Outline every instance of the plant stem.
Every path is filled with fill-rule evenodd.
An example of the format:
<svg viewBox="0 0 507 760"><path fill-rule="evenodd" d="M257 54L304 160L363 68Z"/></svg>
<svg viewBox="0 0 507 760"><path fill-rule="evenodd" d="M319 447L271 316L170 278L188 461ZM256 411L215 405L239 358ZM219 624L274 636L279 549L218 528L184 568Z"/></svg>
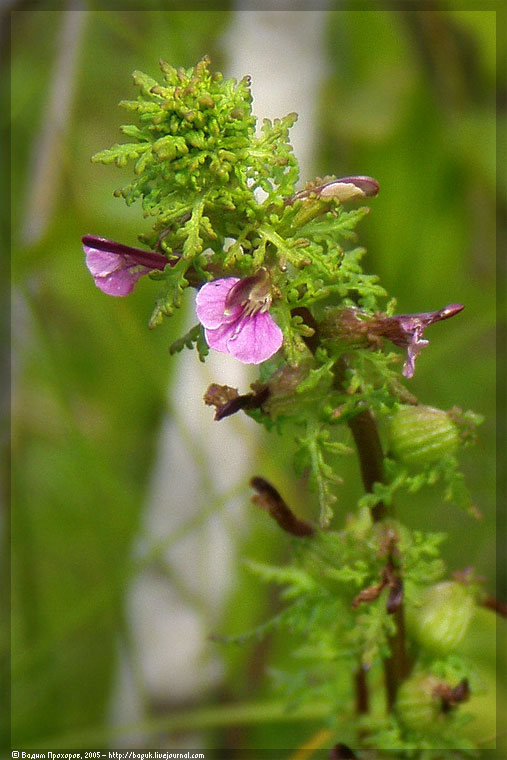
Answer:
<svg viewBox="0 0 507 760"><path fill-rule="evenodd" d="M356 672L355 678L356 700L356 713L359 715L369 713L369 696L366 672L360 663L358 669Z"/></svg>
<svg viewBox="0 0 507 760"><path fill-rule="evenodd" d="M507 617L507 604L500 601L491 595L487 595L481 600L480 604L485 607L494 611L503 617Z"/></svg>
<svg viewBox="0 0 507 760"><path fill-rule="evenodd" d="M383 454L376 422L370 410L366 409L348 422L357 447L363 484L367 492L372 492L374 483L383 481ZM407 674L408 666L405 649L405 630L403 605L401 603L395 612L396 632L389 640L391 654L384 662L387 706L389 711L393 709L399 684ZM387 509L383 503L379 502L372 510L373 521L378 522L387 516ZM360 699L358 683L356 677L356 685L357 703L359 706Z"/></svg>
<svg viewBox="0 0 507 760"><path fill-rule="evenodd" d="M376 482L384 483L383 464L383 452L376 421L371 411L366 408L357 415L349 420L348 424L353 436L357 448L362 479L365 490L371 493ZM405 648L405 628L403 604L400 604L394 613L396 626L396 632L388 641L391 654L384 662L387 709L391 711L395 703L398 686L408 673L409 668ZM357 713L361 714L360 705L368 704L368 693L366 679L361 680L358 673L356 677L356 703ZM346 361L343 356L334 368L335 379L334 383L336 388L341 388L345 377ZM372 510L372 517L375 522L379 522L387 516L387 508L383 502L379 502Z"/></svg>
<svg viewBox="0 0 507 760"><path fill-rule="evenodd" d="M397 690L400 683L408 674L408 663L405 648L405 633L404 608L401 604L394 614L396 626L396 633L388 639L392 655L384 661L384 668L386 687L387 708L391 711L395 703Z"/></svg>
<svg viewBox="0 0 507 760"><path fill-rule="evenodd" d="M348 426L352 433L357 449L364 488L369 493L373 491L374 482L383 483L383 453L376 422L374 416L368 408L365 409L348 421ZM333 369L334 375L334 387L341 390L345 379L347 366L345 357L341 357ZM386 516L386 509L384 503L380 502L372 510L372 517L376 523Z"/></svg>
<svg viewBox="0 0 507 760"><path fill-rule="evenodd" d="M353 436L358 452L361 474L366 492L372 492L374 483L383 481L383 453L375 420L370 410L366 409L350 420L348 424ZM373 521L377 522L387 515L384 503L380 502L372 510Z"/></svg>
<svg viewBox="0 0 507 760"><path fill-rule="evenodd" d="M194 708L119 726L97 726L77 732L54 736L49 739L41 738L34 744L37 748L58 747L72 748L86 746L105 746L132 733L141 733L147 737L155 737L161 733L243 725L255 725L267 723L285 723L305 721L322 721L329 713L330 705L326 701L314 702L289 711L285 700L264 701L225 704Z"/></svg>

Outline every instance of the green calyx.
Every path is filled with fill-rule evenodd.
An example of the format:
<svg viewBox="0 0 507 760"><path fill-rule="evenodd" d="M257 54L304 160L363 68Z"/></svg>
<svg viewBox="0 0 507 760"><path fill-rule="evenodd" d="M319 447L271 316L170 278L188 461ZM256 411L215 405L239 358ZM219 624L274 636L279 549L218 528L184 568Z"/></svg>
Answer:
<svg viewBox="0 0 507 760"><path fill-rule="evenodd" d="M441 701L436 693L441 682L437 677L431 674L420 674L412 677L403 683L399 691L396 704L396 709L400 719L406 727L416 731L438 731L442 718Z"/></svg>
<svg viewBox="0 0 507 760"><path fill-rule="evenodd" d="M426 588L419 595L414 597L412 604L407 606L407 628L410 635L424 648L434 654L447 654L454 650L464 637L474 612L474 601L472 596L462 584L454 581L446 581Z"/></svg>
<svg viewBox="0 0 507 760"><path fill-rule="evenodd" d="M454 421L445 411L422 405L401 407L388 421L387 430L389 450L394 459L408 466L419 467L439 461L443 456L455 454L458 448L459 438L458 429Z"/></svg>

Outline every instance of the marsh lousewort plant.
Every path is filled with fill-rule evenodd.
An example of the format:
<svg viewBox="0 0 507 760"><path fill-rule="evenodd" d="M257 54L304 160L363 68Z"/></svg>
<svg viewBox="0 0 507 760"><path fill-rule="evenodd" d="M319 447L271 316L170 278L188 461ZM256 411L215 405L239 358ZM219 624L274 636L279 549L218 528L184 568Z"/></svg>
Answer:
<svg viewBox="0 0 507 760"><path fill-rule="evenodd" d="M355 228L369 209L362 204L379 193L378 181L364 175L316 178L296 193L298 167L288 137L297 115L264 122L256 134L248 76L237 82L211 72L206 57L189 71L161 62L161 83L139 72L133 73L139 96L121 103L138 122L121 128L130 141L98 153L92 160L121 167L133 162L133 179L115 193L130 205L139 200L153 230L139 239L146 250L87 235L83 239L86 262L97 286L108 295L128 295L143 275L160 291L148 326L155 327L180 307L185 289L195 289L196 326L171 346L171 353L195 345L203 362L209 349L226 353L242 362L260 365L259 377L249 390L214 384L203 391L218 420L243 412L296 443L295 470L315 493L316 513L298 517L276 487L259 475L253 476L254 503L274 519L292 548L292 564L282 567L250 562L250 569L265 581L286 585L283 606L274 618L239 640L280 629L294 652L294 670L286 675L290 690L289 706L321 703L325 731L319 735L333 757L361 757L361 750L395 749L410 758L434 751L474 748L467 725L466 703L481 686L473 667L454 650L465 634L478 604L500 610L470 571L449 580L439 549L445 535L409 529L403 522L403 503L411 492L425 487L464 510L461 519L473 521L478 515L458 467L459 450L473 441L478 416L457 408L445 411L421 404L401 379L414 375L416 357L428 341L422 334L434 324L457 315L464 306L455 304L423 313L397 315L377 277L364 272L360 263L365 251L356 244ZM357 452L365 492L357 504L339 503L340 459ZM445 341L445 325L434 328L434 341ZM391 346L407 349L404 356Z"/></svg>

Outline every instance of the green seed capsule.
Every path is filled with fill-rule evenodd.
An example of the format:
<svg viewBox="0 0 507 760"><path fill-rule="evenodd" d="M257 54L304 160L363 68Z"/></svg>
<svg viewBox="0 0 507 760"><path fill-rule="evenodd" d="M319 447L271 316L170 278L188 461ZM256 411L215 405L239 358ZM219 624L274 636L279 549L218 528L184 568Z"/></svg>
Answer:
<svg viewBox="0 0 507 760"><path fill-rule="evenodd" d="M421 406L406 406L399 409L389 420L387 430L390 452L395 459L409 466L421 466L438 461L442 456L455 453L458 447L459 437L457 426L445 411L430 407Z"/></svg>
<svg viewBox="0 0 507 760"><path fill-rule="evenodd" d="M407 631L424 648L436 654L446 654L454 650L464 637L467 630L474 611L474 600L463 585L453 581L448 581L426 588L416 600L414 605L407 605Z"/></svg>
<svg viewBox="0 0 507 760"><path fill-rule="evenodd" d="M402 684L398 692L396 703L396 710L401 721L410 729L417 731L438 731L442 721L442 702L436 691L441 683L438 678L430 674L420 674L410 678Z"/></svg>

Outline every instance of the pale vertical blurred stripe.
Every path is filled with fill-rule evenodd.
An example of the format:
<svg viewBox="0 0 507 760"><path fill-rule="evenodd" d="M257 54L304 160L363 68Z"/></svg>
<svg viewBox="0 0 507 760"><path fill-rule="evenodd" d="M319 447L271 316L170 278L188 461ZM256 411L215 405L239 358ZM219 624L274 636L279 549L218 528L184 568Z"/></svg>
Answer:
<svg viewBox="0 0 507 760"><path fill-rule="evenodd" d="M262 118L280 118L291 112L298 113L298 120L289 133L300 168L300 184L314 177L316 152L315 131L318 103L321 91L321 85L327 72L327 59L324 53L326 10L293 10L299 5L309 5L288 0L279 0L276 10L238 11L227 33L227 46L230 54L228 75L240 78L246 74L252 76L253 112L258 118L258 130L262 124ZM256 7L273 6L272 1L263 0ZM325 8L326 3L320 2L318 8Z"/></svg>
<svg viewBox="0 0 507 760"><path fill-rule="evenodd" d="M82 3L71 0L68 10L61 12L61 27L52 74L49 78L50 87L47 97L47 106L41 122L40 130L33 143L32 150L31 167L23 226L21 230L21 243L26 244L35 244L43 235L51 219L59 188L64 151L62 147L69 124L78 70L78 64L86 18L86 11L80 10Z"/></svg>

